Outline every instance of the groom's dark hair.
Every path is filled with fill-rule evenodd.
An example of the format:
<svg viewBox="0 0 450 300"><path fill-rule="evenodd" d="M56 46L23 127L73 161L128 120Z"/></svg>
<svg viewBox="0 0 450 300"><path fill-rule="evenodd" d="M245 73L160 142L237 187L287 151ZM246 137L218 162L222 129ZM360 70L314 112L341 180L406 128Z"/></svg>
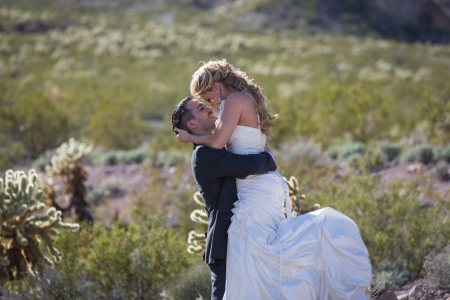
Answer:
<svg viewBox="0 0 450 300"><path fill-rule="evenodd" d="M187 103L194 99L194 98L190 96L181 100L177 107L173 110L172 115L172 131L175 127L186 130L189 132L191 131L187 125L188 122L194 118L194 117L191 110L187 108Z"/></svg>

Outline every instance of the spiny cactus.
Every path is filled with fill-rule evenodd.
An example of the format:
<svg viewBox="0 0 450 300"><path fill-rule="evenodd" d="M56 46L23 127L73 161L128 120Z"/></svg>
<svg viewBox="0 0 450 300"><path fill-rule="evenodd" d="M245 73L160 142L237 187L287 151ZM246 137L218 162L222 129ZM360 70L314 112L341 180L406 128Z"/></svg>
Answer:
<svg viewBox="0 0 450 300"><path fill-rule="evenodd" d="M53 181L51 177L46 178L44 177L40 177L39 186L43 193L44 203L45 203L47 208L55 207L58 211L63 209L57 204L56 199L57 196L55 188Z"/></svg>
<svg viewBox="0 0 450 300"><path fill-rule="evenodd" d="M32 169L28 172L8 170L5 175L5 180L0 177L0 283L9 280L18 280L22 278L28 273L33 276L47 265L60 261L62 254L53 246L53 241L60 228L75 231L79 228L78 224L62 222L61 212L53 208L44 213L43 192L39 189L37 173ZM41 252L44 244L51 256L46 256Z"/></svg>
<svg viewBox="0 0 450 300"><path fill-rule="evenodd" d="M58 148L56 149L56 153L51 160L51 165L46 168L47 174L51 177L61 176L64 184L64 193L68 199L69 205L64 208L57 203L54 198L47 196L48 201L54 202L50 204L55 207L64 212L64 216L68 216L74 213L79 221L86 221L93 222L93 218L87 209L89 204L85 201L86 188L84 183L87 179L87 172L84 167L80 165L81 160L89 153L92 151L92 145L86 145L72 138L68 142L63 144Z"/></svg>
<svg viewBox="0 0 450 300"><path fill-rule="evenodd" d="M187 251L191 254L200 254L204 251L206 243L206 238L203 233L199 233L193 230L188 233L188 246ZM190 217L193 222L198 223L204 225L208 225L208 218L206 213L204 209L205 205L204 199L199 192L194 192L193 198L196 203L202 207L202 209L196 209L192 211Z"/></svg>
<svg viewBox="0 0 450 300"><path fill-rule="evenodd" d="M208 224L208 217L204 209L206 205L204 200L202 196L198 191L193 194L193 198L196 203L202 207L202 209L196 209L192 211L190 216L191 220L197 223L202 224Z"/></svg>
<svg viewBox="0 0 450 300"><path fill-rule="evenodd" d="M320 208L320 205L317 203L314 204L312 208L308 208L307 205L306 199L306 195L300 192L299 183L295 176L291 176L288 181L285 177L284 179L289 187L289 195L292 208L295 214L296 215L300 215Z"/></svg>

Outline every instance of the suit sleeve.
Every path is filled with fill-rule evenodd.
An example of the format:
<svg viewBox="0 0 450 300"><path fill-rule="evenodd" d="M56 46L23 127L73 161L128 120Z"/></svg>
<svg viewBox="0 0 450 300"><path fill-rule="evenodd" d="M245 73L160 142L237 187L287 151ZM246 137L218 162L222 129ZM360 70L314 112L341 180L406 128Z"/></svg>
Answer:
<svg viewBox="0 0 450 300"><path fill-rule="evenodd" d="M226 150L222 149L205 148L200 150L207 152L208 158L204 163L210 164L208 167L215 171L210 173L217 177L229 177L244 178L250 175L261 174L271 171L276 171L276 165L272 157L268 152L264 152L257 154L250 154L246 155L234 154Z"/></svg>

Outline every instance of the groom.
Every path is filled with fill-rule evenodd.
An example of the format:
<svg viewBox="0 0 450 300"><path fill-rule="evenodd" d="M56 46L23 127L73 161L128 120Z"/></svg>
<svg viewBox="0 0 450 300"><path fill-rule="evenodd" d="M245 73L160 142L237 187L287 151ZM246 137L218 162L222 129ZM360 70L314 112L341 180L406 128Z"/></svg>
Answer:
<svg viewBox="0 0 450 300"><path fill-rule="evenodd" d="M211 299L222 299L225 290L226 268L227 232L231 220L233 204L237 199L237 194L235 178L244 178L249 175L260 174L276 170L276 166L270 154L266 152L258 154L242 155L234 154L224 149L215 149L207 146L194 144L192 156L192 170L199 190L205 200L207 214L209 221L206 237L207 239L203 259L209 266L211 270L211 276L212 292ZM172 128L181 128L197 135L204 135L211 134L215 127L216 118L212 109L201 102L191 97L187 97L181 101L172 113Z"/></svg>

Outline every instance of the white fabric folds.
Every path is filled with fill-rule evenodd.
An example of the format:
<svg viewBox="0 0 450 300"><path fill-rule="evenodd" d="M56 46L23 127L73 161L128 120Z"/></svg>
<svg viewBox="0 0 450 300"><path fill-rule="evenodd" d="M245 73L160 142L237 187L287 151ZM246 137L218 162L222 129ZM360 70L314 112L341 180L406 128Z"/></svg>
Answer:
<svg viewBox="0 0 450 300"><path fill-rule="evenodd" d="M365 292L371 281L371 266L367 251L355 222L343 214L331 208L324 208L301 216L286 218L283 211L283 203L285 199L285 184L281 176L276 171L261 175L251 176L244 179L237 179L238 200L233 211L232 223L228 231L227 270L226 292L224 298L228 300L267 299L335 300L368 299ZM230 151L240 154L258 153L264 151L266 136L257 128L238 126L232 136L227 146Z"/></svg>

